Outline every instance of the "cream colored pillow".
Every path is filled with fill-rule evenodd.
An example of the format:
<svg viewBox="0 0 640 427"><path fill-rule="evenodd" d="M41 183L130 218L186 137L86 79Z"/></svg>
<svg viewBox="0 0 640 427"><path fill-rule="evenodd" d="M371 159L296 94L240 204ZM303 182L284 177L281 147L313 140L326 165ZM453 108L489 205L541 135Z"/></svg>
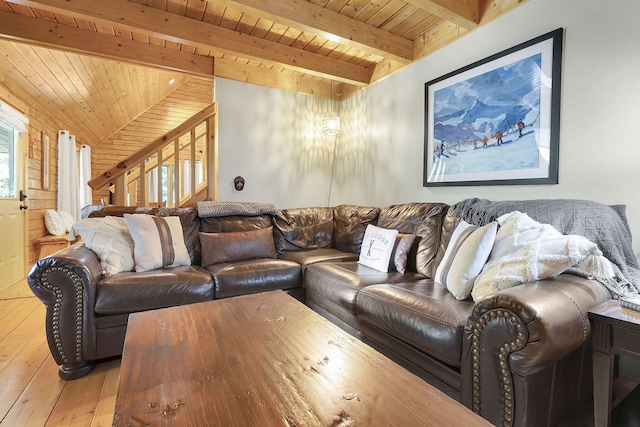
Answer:
<svg viewBox="0 0 640 427"><path fill-rule="evenodd" d="M471 293L476 278L484 266L491 252L496 236L498 223L494 221L482 227L477 226L461 221L454 231L448 244L445 254L436 271L434 281L446 287L458 300L467 299Z"/></svg>
<svg viewBox="0 0 640 427"><path fill-rule="evenodd" d="M63 221L65 225L66 231L69 232L71 231L71 228L75 222L75 220L71 214L70 212L60 210L58 211L57 211Z"/></svg>
<svg viewBox="0 0 640 427"><path fill-rule="evenodd" d="M61 236L67 233L67 229L64 220L56 210L50 209L45 212L44 216L45 226L48 232L52 235L57 236Z"/></svg>
<svg viewBox="0 0 640 427"><path fill-rule="evenodd" d="M103 218L88 218L77 222L72 225L69 238L75 241L75 235L79 234L86 247L90 249L96 253L100 259L103 276L109 276L121 272L128 271L132 271L134 267L134 244L124 219L120 217L107 216Z"/></svg>
<svg viewBox="0 0 640 427"><path fill-rule="evenodd" d="M160 217L143 214L123 214L134 244L135 271L140 272L165 267L169 267L192 264L186 247L182 228L179 217L175 216Z"/></svg>
<svg viewBox="0 0 640 427"><path fill-rule="evenodd" d="M474 302L489 294L518 285L555 276L574 266L581 268L591 266L594 270L590 271L584 270L588 274L596 274L611 277L613 271L609 261L604 257L596 245L580 235L563 235L551 225L538 223L524 213L517 211L500 216L497 220L500 225L489 260L474 282L472 294Z"/></svg>
<svg viewBox="0 0 640 427"><path fill-rule="evenodd" d="M391 255L399 232L396 230L382 228L368 224L365 230L358 262L360 264L382 272L388 272Z"/></svg>

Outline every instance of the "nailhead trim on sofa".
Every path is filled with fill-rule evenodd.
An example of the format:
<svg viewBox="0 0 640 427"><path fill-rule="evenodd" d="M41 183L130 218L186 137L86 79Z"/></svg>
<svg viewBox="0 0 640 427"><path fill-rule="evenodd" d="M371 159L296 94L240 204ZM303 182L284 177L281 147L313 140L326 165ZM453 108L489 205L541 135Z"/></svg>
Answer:
<svg viewBox="0 0 640 427"><path fill-rule="evenodd" d="M63 363L67 364L82 360L82 333L83 313L82 282L78 274L64 268L54 267L45 270L42 275L42 285L55 293L55 300L53 309L52 326L54 341L57 351ZM54 272L61 272L66 273L69 278L73 281L75 289L75 318L76 322L75 329L75 360L71 361L68 356L64 351L61 341L59 325L59 319L62 300L62 290L48 281L48 275Z"/></svg>
<svg viewBox="0 0 640 427"><path fill-rule="evenodd" d="M499 361L503 394L503 416L502 427L511 427L513 424L513 405L514 401L513 396L512 379L507 362L508 354L523 348L526 343L525 327L521 319L510 312L502 309L496 309L486 313L474 324L473 329L472 347L473 367L472 379L473 383L473 411L479 414L481 413L480 372L480 360L481 356L480 347L480 336L483 328L490 322L499 318L512 322L517 332L515 339L503 343L499 348L499 353L498 357Z"/></svg>

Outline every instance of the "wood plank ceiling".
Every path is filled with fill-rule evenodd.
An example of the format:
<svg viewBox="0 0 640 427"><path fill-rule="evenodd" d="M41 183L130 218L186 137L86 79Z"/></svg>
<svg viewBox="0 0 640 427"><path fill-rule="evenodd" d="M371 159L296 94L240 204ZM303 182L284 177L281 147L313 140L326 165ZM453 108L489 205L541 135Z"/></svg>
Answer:
<svg viewBox="0 0 640 427"><path fill-rule="evenodd" d="M98 144L192 77L220 77L333 99L345 97L441 48L467 33L512 10L527 0L98 0L0 0L0 41L0 70L3 76L45 103L60 110L82 129L75 131L78 139L91 145ZM178 84L168 85L172 78Z"/></svg>

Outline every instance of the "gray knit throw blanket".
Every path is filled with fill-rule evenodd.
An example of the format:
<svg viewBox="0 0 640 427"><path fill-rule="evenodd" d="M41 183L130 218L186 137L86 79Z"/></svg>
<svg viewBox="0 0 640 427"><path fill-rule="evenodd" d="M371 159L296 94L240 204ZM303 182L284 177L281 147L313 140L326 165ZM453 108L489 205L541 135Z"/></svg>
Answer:
<svg viewBox="0 0 640 427"><path fill-rule="evenodd" d="M273 204L265 203L240 202L201 201L203 202L197 202L196 207L198 212L198 216L202 218L236 215L241 216L253 216L266 214L271 215L275 215L276 209Z"/></svg>
<svg viewBox="0 0 640 427"><path fill-rule="evenodd" d="M515 201L491 201L484 199L471 198L462 201L455 205L454 216L474 225L482 226L506 213L517 211L525 213L538 222L552 225L564 235L581 235L597 245L604 255L613 265L617 277L610 279L593 277L608 289L614 298L638 296L640 288L640 268L632 247L631 232L626 217L624 205L605 205L590 201L566 199L550 199Z"/></svg>

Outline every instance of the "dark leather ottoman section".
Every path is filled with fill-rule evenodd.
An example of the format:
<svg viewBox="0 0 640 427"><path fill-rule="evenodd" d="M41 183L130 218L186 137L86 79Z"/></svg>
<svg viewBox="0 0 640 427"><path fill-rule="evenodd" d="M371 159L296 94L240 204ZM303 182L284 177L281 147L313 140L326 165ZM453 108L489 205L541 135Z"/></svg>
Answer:
<svg viewBox="0 0 640 427"><path fill-rule="evenodd" d="M257 259L252 260L210 265L207 269L213 278L215 286L215 299L224 298L273 290L288 290L302 287L302 273L300 265L292 261L276 259Z"/></svg>
<svg viewBox="0 0 640 427"><path fill-rule="evenodd" d="M334 262L357 261L359 257L359 254L346 252L333 248L320 248L320 249L297 251L288 251L278 257L278 258L293 261L301 265L304 271L309 265L321 262Z"/></svg>
<svg viewBox="0 0 640 427"><path fill-rule="evenodd" d="M311 305L316 305L339 318L351 326L356 327L355 316L355 310L356 296L361 289L372 284L383 283L403 282L413 280L418 280L425 277L416 273L407 273L403 274L396 272L383 273L361 265L353 261L334 263L320 263L311 265L306 269L304 284L306 291L306 302Z"/></svg>
<svg viewBox="0 0 640 427"><path fill-rule="evenodd" d="M124 272L103 279L97 287L95 310L96 314L110 314L129 313L146 310L162 308L212 300L214 293L213 281L210 274L201 266L185 266L164 268L143 272Z"/></svg>
<svg viewBox="0 0 640 427"><path fill-rule="evenodd" d="M473 301L458 301L443 287L435 283L430 278L410 283L372 285L365 288L358 294L356 306L358 322L370 324L381 330L451 366L460 367L465 324L473 309Z"/></svg>

